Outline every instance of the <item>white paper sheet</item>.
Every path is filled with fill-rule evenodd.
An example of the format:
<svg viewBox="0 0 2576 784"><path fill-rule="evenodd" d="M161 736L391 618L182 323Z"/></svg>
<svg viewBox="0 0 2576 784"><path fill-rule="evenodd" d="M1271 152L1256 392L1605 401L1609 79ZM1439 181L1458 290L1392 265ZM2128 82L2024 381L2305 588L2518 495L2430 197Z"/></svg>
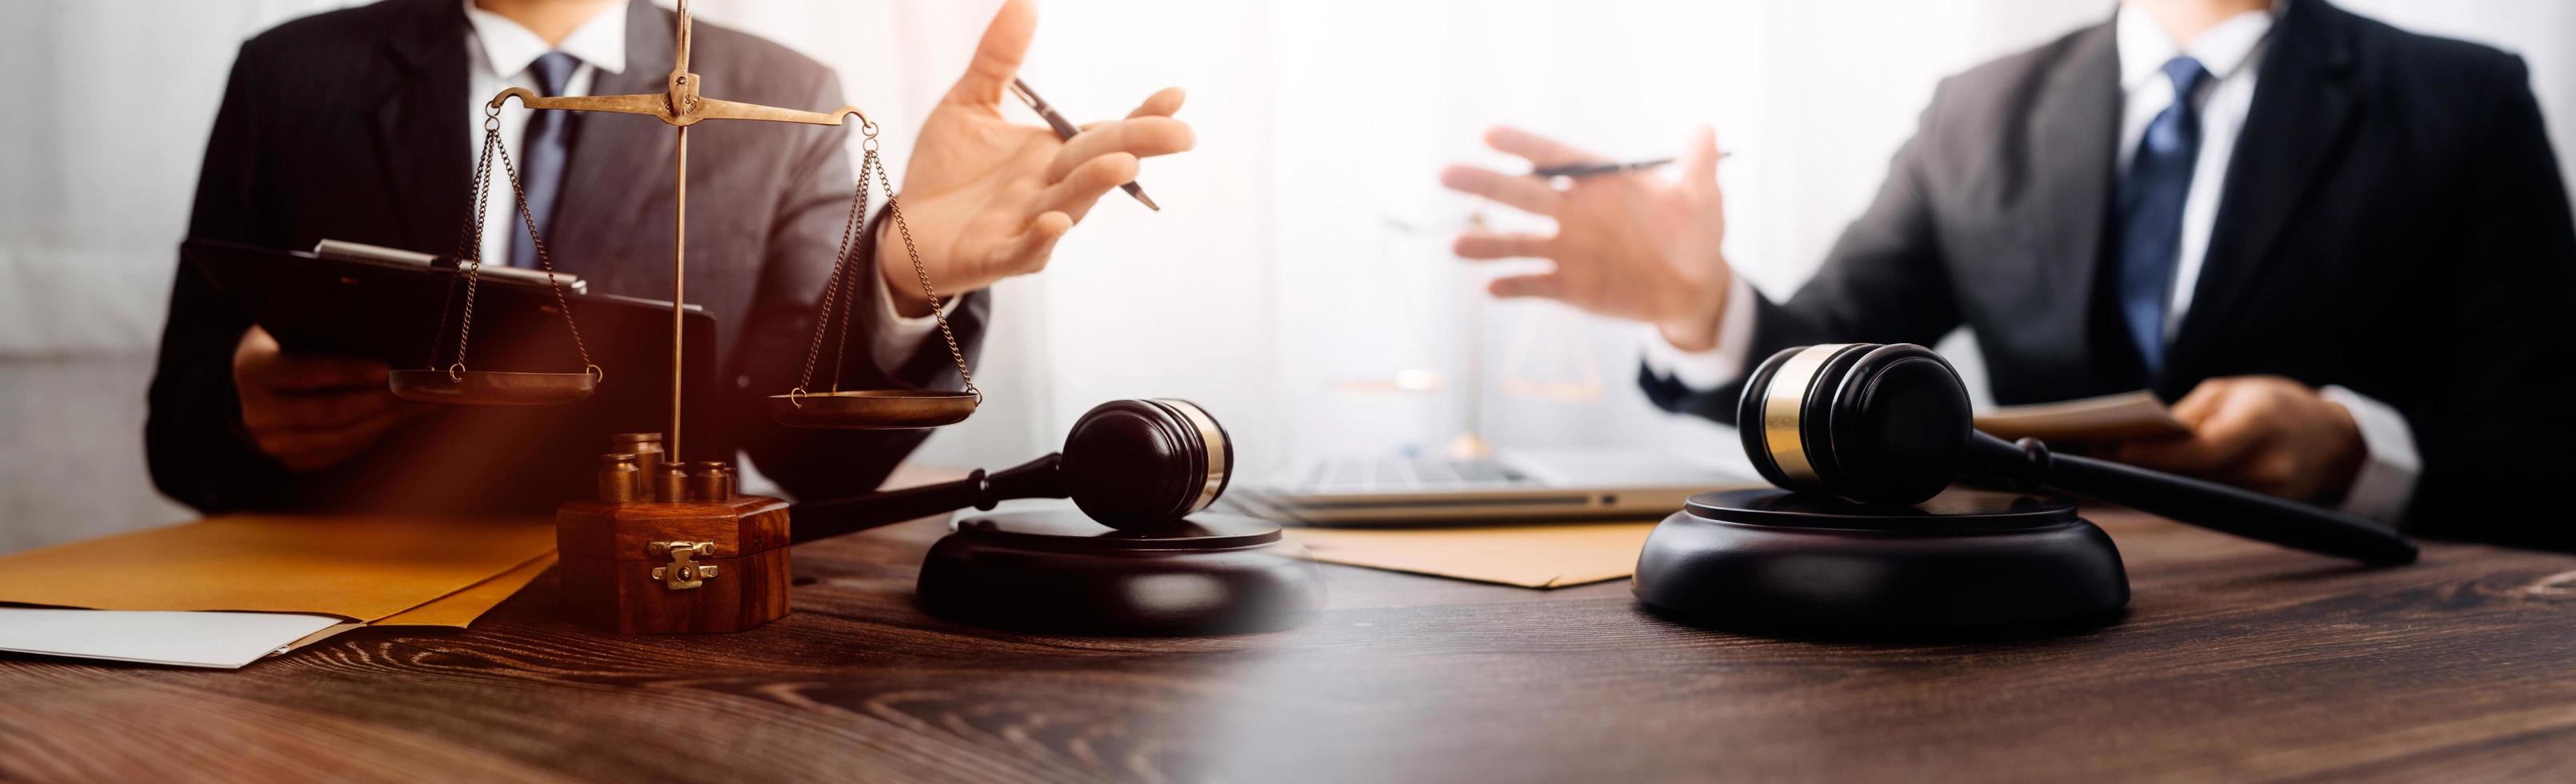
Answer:
<svg viewBox="0 0 2576 784"><path fill-rule="evenodd" d="M0 651L180 666L237 669L344 620L333 616L276 613L117 611L0 607Z"/></svg>

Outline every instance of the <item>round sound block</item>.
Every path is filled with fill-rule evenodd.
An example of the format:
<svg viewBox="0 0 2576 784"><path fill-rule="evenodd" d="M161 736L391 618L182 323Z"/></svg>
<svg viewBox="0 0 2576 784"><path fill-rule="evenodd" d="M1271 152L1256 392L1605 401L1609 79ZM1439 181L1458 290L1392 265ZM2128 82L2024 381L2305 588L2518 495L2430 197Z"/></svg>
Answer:
<svg viewBox="0 0 2576 784"><path fill-rule="evenodd" d="M1865 505L1834 497L1765 489L1701 494L1656 526L1643 547L1632 590L1645 605L1680 619L1752 630L1842 636L2009 633L2095 626L2116 620L2129 598L2125 572L2115 544L2099 528L2077 516L2073 504L2006 493L1952 490L1913 506Z"/></svg>
<svg viewBox="0 0 2576 784"><path fill-rule="evenodd" d="M1194 514L1174 525L1147 530L1116 530L1069 509L990 514L963 520L928 551L918 582L916 602L927 612L961 622L1013 630L1138 636L1243 632L1285 628L1322 605L1321 571L1272 522L1215 513Z"/></svg>

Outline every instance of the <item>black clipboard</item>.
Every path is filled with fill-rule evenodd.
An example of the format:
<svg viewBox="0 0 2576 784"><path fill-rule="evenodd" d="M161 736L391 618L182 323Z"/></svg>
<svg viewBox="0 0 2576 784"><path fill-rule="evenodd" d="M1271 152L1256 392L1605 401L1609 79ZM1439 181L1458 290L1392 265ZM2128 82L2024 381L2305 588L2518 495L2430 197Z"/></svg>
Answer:
<svg viewBox="0 0 2576 784"><path fill-rule="evenodd" d="M518 407L450 406L395 433L356 464L333 469L347 496L332 505L413 510L538 511L589 492L596 458L614 433L667 431L670 425L672 310L667 302L605 294L564 292L593 362L604 375L592 397L563 405ZM456 321L463 304L463 284L452 267L342 258L199 239L182 244L182 261L292 352L376 358L396 369L443 367L454 361ZM479 284L467 361L469 369L530 372L578 372L582 365L551 288L541 281L516 281L485 276ZM701 306L683 309L685 415L692 454L731 454L733 447L714 427L725 402L716 385L715 318ZM418 480L427 473L443 477L437 484Z"/></svg>
<svg viewBox="0 0 2576 784"><path fill-rule="evenodd" d="M444 368L456 360L457 331L465 300L464 280L450 267L376 260L322 257L310 252L271 249L197 238L183 243L181 257L290 352L376 358L395 368ZM465 359L471 369L525 372L581 372L584 366L559 309L554 288L542 282L514 280L485 275L476 288L472 332ZM619 378L666 377L672 314L669 302L566 290L563 300L572 310L593 363ZM684 307L683 330L689 350L704 359L713 342L714 319L703 307Z"/></svg>

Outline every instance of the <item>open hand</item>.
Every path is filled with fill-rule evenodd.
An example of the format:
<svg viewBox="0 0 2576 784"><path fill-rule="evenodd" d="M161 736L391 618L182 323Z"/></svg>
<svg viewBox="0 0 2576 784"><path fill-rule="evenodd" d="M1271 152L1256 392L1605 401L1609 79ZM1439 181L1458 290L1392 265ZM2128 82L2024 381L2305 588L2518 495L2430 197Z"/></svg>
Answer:
<svg viewBox="0 0 2576 784"><path fill-rule="evenodd" d="M2357 424L2347 410L2302 383L2280 376L2239 376L2208 379L2197 385L2171 408L2173 415L2193 432L2180 438L2127 442L2117 446L2112 458L2120 462L2214 480L2293 500L2320 503L2336 503L2348 490L2368 453Z"/></svg>
<svg viewBox="0 0 2576 784"><path fill-rule="evenodd" d="M384 362L351 358L285 354L273 336L255 325L240 338L233 361L233 373L243 425L260 449L293 471L307 471L335 465L363 452L394 425L426 408L397 399L386 385L388 369Z"/></svg>
<svg viewBox="0 0 2576 784"><path fill-rule="evenodd" d="M1070 140L1061 140L1046 126L1017 124L1002 118L1001 102L1024 57L1036 25L1036 11L1030 0L1009 0L992 19L967 70L925 120L904 176L901 207L928 273L943 293L973 291L1005 277L1043 270L1056 243L1108 191L1136 178L1140 158L1187 151L1195 144L1191 127L1171 117L1184 102L1180 88L1167 88L1151 95L1124 120L1093 123ZM880 269L895 292L919 287L901 239L888 227L880 227L877 257ZM928 303L898 296L894 301L910 315L928 315Z"/></svg>
<svg viewBox="0 0 2576 784"><path fill-rule="evenodd" d="M1455 239L1454 253L1468 259L1542 258L1556 262L1552 271L1495 279L1488 290L1498 297L1544 297L1603 315L1652 323L1678 348L1697 351L1713 348L1731 273L1720 253L1724 234L1723 199L1715 178L1718 155L1714 131L1702 128L1680 158L1680 181L1667 183L1643 172L1576 178L1563 190L1540 178L1461 165L1448 168L1440 175L1443 186L1556 220L1554 234L1469 232ZM1496 127L1484 138L1494 149L1527 159L1534 168L1605 162L1603 158L1515 128Z"/></svg>

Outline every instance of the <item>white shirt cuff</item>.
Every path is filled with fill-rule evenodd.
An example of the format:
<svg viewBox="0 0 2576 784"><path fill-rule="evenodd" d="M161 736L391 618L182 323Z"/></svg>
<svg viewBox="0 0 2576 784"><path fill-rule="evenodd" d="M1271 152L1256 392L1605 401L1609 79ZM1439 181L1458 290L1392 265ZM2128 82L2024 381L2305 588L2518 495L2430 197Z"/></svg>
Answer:
<svg viewBox="0 0 2576 784"><path fill-rule="evenodd" d="M1685 351L1675 347L1652 325L1647 325L1642 354L1643 364L1650 372L1674 379L1686 387L1701 391L1713 390L1731 383L1742 373L1751 342L1755 316L1755 292L1741 277L1735 277L1727 289L1715 347L1705 351Z"/></svg>
<svg viewBox="0 0 2576 784"><path fill-rule="evenodd" d="M2327 386L2320 391L2323 398L2346 408L2354 420L2365 445L2366 457L2339 509L2343 512L2394 525L2403 516L2421 473L2421 459L2408 424L2402 414L2386 404L2340 386Z"/></svg>
<svg viewBox="0 0 2576 784"><path fill-rule="evenodd" d="M891 376L938 330L938 319L932 316L909 317L898 312L894 303L892 287L880 284L875 287L880 328L870 336L878 369ZM942 311L952 316L961 296L950 293L942 298Z"/></svg>

